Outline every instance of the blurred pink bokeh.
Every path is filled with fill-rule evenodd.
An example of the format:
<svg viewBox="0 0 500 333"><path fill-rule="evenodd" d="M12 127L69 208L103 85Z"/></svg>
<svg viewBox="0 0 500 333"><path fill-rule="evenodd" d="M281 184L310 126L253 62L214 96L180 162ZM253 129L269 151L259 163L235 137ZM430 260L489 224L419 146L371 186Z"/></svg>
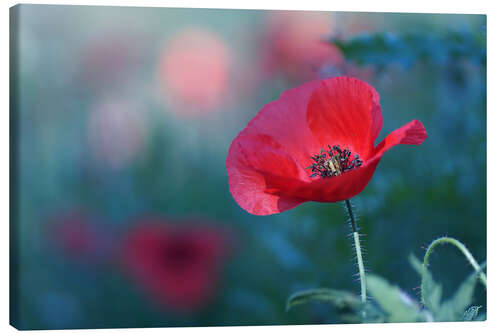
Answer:
<svg viewBox="0 0 500 333"><path fill-rule="evenodd" d="M125 100L117 99L112 99L95 105L90 115L88 126L88 135L90 147L94 156L100 165L113 169L120 169L130 164L139 154L145 143L146 129L141 109L133 103Z"/></svg>
<svg viewBox="0 0 500 333"><path fill-rule="evenodd" d="M177 115L186 116L198 114L213 110L221 105L228 87L229 77L230 52L226 43L216 34L205 28L188 28L179 32L167 42L160 60L159 69L162 94L171 110Z"/></svg>
<svg viewBox="0 0 500 333"><path fill-rule="evenodd" d="M339 65L343 60L342 54L333 46L326 42L327 38L332 35L334 27L332 13L322 12L280 11L273 11L268 15L262 35L260 51L263 71L268 77L278 72L292 80L300 81L313 79L317 78L319 69L326 65Z"/></svg>

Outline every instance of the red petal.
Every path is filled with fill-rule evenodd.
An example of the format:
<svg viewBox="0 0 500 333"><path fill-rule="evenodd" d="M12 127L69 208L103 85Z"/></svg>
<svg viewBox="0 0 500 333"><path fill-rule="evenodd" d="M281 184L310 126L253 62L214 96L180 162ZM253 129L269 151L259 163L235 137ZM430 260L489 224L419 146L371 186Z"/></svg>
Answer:
<svg viewBox="0 0 500 333"><path fill-rule="evenodd" d="M314 90L320 85L321 81L312 81L295 88L284 91L278 100L276 100L264 106L241 133L247 135L266 135L281 145L282 149L295 159L303 169L311 163L310 156L319 152L321 147L308 126L306 115L308 103Z"/></svg>
<svg viewBox="0 0 500 333"><path fill-rule="evenodd" d="M241 133L233 141L229 150L226 165L228 173L230 190L236 202L244 209L250 213L258 215L274 214L301 204L304 200L284 195L276 195L281 189L291 192L293 188L309 181L305 167L311 163L310 156L318 152L321 147L309 129L306 119L306 111L311 94L319 85L321 81L313 81L296 88L285 91L279 99L264 106Z"/></svg>
<svg viewBox="0 0 500 333"><path fill-rule="evenodd" d="M374 142L380 132L383 122L378 94L373 87L357 79L345 77L336 77L321 81L321 85L313 92L307 108L307 119L310 129L321 145L325 147L329 144L348 148L353 152L360 155L361 159L366 160L373 151Z"/></svg>
<svg viewBox="0 0 500 333"><path fill-rule="evenodd" d="M370 161L361 167L345 173L339 176L317 180L302 187L295 188L293 192L287 194L302 198L307 201L328 202L335 202L349 199L360 193L366 186L369 182L379 162L380 158Z"/></svg>
<svg viewBox="0 0 500 333"><path fill-rule="evenodd" d="M229 188L236 202L249 213L260 215L267 215L277 213L294 207L305 201L283 195L274 194L285 189L291 192L291 188L298 186L301 178L307 178L305 170L299 168L296 163L289 155L273 146L278 144L270 138L265 136L247 136L241 133L231 144L226 162L229 180Z"/></svg>
<svg viewBox="0 0 500 333"><path fill-rule="evenodd" d="M378 144L376 148L374 153L375 157L379 157L389 149L396 145L401 144L419 145L424 142L427 137L426 131L422 123L418 120L413 120L400 128L393 131L382 141Z"/></svg>
<svg viewBox="0 0 500 333"><path fill-rule="evenodd" d="M307 199L305 200L324 202L335 202L345 200L353 197L361 192L369 182L383 154L390 148L398 144L409 144L418 145L425 141L427 135L424 127L421 122L417 120L413 120L402 127L390 133L382 142L378 144L371 157L365 161L361 167L345 173L339 176L318 180L304 186L294 188L292 192L287 192L288 195Z"/></svg>

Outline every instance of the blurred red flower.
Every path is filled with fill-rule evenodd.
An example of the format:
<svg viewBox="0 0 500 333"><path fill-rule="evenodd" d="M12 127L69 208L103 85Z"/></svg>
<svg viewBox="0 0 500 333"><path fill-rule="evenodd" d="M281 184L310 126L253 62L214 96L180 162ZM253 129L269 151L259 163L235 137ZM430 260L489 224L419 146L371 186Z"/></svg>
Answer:
<svg viewBox="0 0 500 333"><path fill-rule="evenodd" d="M229 73L229 51L225 43L214 33L204 30L191 28L180 32L171 40L166 45L160 64L160 77L163 89L162 93L172 99L174 110L181 114L196 114L210 110L220 105L227 88Z"/></svg>
<svg viewBox="0 0 500 333"><path fill-rule="evenodd" d="M320 12L276 11L269 15L262 37L262 44L261 51L264 71L268 73L281 72L294 80L300 80L316 78L319 70L325 65L339 65L343 60L342 54L333 45L329 44L324 40L333 33L333 17L330 13Z"/></svg>
<svg viewBox="0 0 500 333"><path fill-rule="evenodd" d="M421 144L427 137L426 131L420 121L414 120L391 133L375 147L374 143L382 127L383 120L379 100L379 95L373 87L357 79L345 77L336 77L307 83L296 88L285 91L279 99L264 106L231 143L226 161L230 190L236 202L250 214L265 215L282 212L308 201L335 202L351 198L361 192L369 182L383 154L390 148L399 144Z"/></svg>
<svg viewBox="0 0 500 333"><path fill-rule="evenodd" d="M227 235L218 229L200 225L168 225L159 220L150 220L130 230L125 240L122 256L123 265L131 277L158 303L174 310L183 311L197 310L208 302L214 293L221 265L228 251Z"/></svg>

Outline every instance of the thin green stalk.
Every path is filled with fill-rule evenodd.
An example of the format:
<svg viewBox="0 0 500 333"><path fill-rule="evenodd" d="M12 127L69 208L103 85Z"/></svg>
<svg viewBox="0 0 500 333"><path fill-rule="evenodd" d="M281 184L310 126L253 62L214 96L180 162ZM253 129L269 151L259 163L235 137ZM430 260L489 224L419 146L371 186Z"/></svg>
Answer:
<svg viewBox="0 0 500 333"><path fill-rule="evenodd" d="M361 301L363 304L366 303L366 277L364 265L362 255L359 237L358 228L356 224L355 218L353 213L351 204L349 200L345 200L346 209L349 215L353 232L354 243L356 252L358 266L361 286Z"/></svg>
<svg viewBox="0 0 500 333"><path fill-rule="evenodd" d="M487 285L487 280L486 276L482 270L480 266L467 248L459 241L453 238L449 237L442 237L433 241L429 246L426 251L423 262L422 287L424 288L423 282L425 277L423 276L426 272L429 262L430 255L435 247L441 244L445 244L447 243L453 245L459 249L468 261L472 266L478 275L480 280L483 284L486 289ZM421 297L422 304L426 305L425 300L425 292L426 291L422 290Z"/></svg>

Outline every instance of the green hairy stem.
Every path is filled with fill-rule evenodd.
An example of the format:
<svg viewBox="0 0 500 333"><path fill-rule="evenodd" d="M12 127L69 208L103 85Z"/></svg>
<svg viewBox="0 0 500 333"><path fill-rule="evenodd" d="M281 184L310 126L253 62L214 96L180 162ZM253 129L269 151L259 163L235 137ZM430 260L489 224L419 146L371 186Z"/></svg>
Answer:
<svg viewBox="0 0 500 333"><path fill-rule="evenodd" d="M366 277L364 265L362 257L361 247L360 243L358 230L352 209L351 204L349 200L345 200L345 205L350 218L352 228L353 232L354 244L356 252L358 266L360 279L361 289L361 302L366 304Z"/></svg>
<svg viewBox="0 0 500 333"><path fill-rule="evenodd" d="M463 243L453 238L449 237L442 237L433 241L429 246L426 251L423 262L422 287L423 288L424 274L426 274L430 256L434 248L441 244L449 244L453 245L459 249L474 269L485 288L487 287L487 280L486 276L482 270L480 266L470 252ZM426 293L422 288L421 299L422 304L426 305L426 301L425 297Z"/></svg>

